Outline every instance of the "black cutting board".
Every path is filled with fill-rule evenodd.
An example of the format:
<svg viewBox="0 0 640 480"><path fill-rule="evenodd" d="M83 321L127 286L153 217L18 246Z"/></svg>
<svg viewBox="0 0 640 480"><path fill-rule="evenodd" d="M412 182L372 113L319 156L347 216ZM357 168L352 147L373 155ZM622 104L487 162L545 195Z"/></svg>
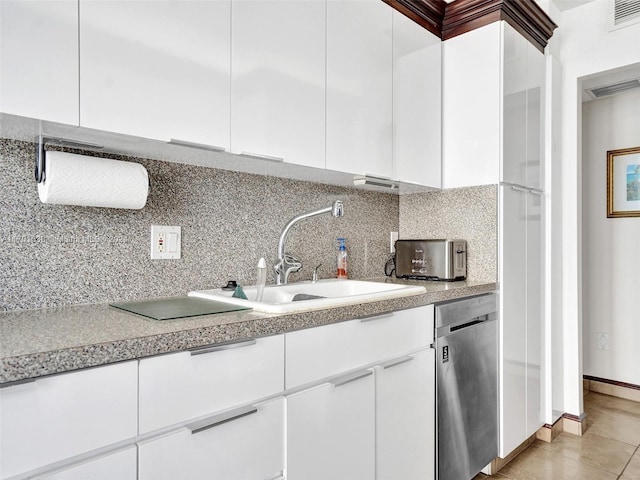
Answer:
<svg viewBox="0 0 640 480"><path fill-rule="evenodd" d="M175 297L143 301L139 301L109 304L113 307L140 315L157 320L165 320L229 312L242 310L246 310L249 308L228 303L185 296L186 297Z"/></svg>

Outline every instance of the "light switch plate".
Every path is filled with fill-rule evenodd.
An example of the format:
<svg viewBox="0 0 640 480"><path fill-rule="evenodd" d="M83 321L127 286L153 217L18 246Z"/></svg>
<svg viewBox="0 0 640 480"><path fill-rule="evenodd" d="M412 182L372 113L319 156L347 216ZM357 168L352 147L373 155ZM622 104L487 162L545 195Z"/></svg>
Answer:
<svg viewBox="0 0 640 480"><path fill-rule="evenodd" d="M150 251L151 259L181 259L181 226L159 226L151 225L151 249Z"/></svg>

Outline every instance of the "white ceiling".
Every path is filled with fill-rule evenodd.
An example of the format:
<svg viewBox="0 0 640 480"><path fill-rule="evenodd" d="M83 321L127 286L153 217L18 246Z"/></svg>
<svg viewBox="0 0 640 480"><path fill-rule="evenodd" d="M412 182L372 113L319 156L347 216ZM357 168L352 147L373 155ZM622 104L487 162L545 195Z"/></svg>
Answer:
<svg viewBox="0 0 640 480"><path fill-rule="evenodd" d="M556 5L559 10L563 11L578 7L591 2L595 0L551 0Z"/></svg>

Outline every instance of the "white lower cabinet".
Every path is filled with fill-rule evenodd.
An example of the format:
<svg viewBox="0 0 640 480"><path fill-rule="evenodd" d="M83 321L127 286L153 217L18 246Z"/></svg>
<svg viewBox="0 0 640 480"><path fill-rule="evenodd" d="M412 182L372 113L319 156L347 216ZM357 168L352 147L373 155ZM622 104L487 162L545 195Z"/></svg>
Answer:
<svg viewBox="0 0 640 480"><path fill-rule="evenodd" d="M181 479L198 480L213 479L236 480L267 480L280 478L283 474L285 466L284 448L285 444L284 431L284 398L278 398L271 401L226 412L189 424L184 428L172 434L143 443L139 447L139 480L172 480Z"/></svg>
<svg viewBox="0 0 640 480"><path fill-rule="evenodd" d="M0 389L0 479L45 478L51 480L171 480L179 479L272 480L393 480L426 480L434 478L435 435L434 404L434 351L429 347L433 340L433 305L232 344L218 345L39 379L33 382ZM285 371L291 374L291 385L285 385Z"/></svg>
<svg viewBox="0 0 640 480"><path fill-rule="evenodd" d="M384 480L433 480L435 473L435 354L432 348L434 317L433 305L395 312L391 315L334 324L286 334L287 383L291 385L305 384L310 387L287 397L287 442L288 480L342 479L347 480L371 479Z"/></svg>
<svg viewBox="0 0 640 480"><path fill-rule="evenodd" d="M380 315L303 330L286 334L286 387L291 388L349 371L382 360L391 359L406 353L422 349L433 341L433 319L434 307L430 305L422 307L388 313Z"/></svg>
<svg viewBox="0 0 640 480"><path fill-rule="evenodd" d="M53 474L37 478L45 480L137 480L137 450L134 445L123 450L79 464Z"/></svg>
<svg viewBox="0 0 640 480"><path fill-rule="evenodd" d="M431 348L417 354L403 357L384 363L376 368L376 480L424 480L434 478L435 472L435 350Z"/></svg>
<svg viewBox="0 0 640 480"><path fill-rule="evenodd" d="M336 480L370 480L374 478L375 452L375 437L374 430L375 404L374 400L375 390L373 371L365 370L354 375L342 377L290 396L287 400L287 438L288 480L324 480L330 478Z"/></svg>
<svg viewBox="0 0 640 480"><path fill-rule="evenodd" d="M504 458L540 428L544 423L542 411L542 387L541 368L543 344L542 339L542 318L544 266L543 257L543 228L544 196L512 186L501 186L500 191L500 258L499 276L500 280L500 445L499 455Z"/></svg>
<svg viewBox="0 0 640 480"><path fill-rule="evenodd" d="M276 335L268 337L208 347L140 360L139 414L140 434L163 428L277 394L284 389L284 335Z"/></svg>
<svg viewBox="0 0 640 480"><path fill-rule="evenodd" d="M52 464L133 438L137 435L137 413L138 361L123 363L42 378L32 382L0 389L0 478L4 479L48 466Z"/></svg>

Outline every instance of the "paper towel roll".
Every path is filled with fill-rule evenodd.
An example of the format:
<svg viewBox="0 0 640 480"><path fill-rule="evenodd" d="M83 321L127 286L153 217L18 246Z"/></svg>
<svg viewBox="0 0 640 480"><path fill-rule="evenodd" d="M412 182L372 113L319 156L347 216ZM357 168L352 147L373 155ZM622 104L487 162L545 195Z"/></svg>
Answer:
<svg viewBox="0 0 640 480"><path fill-rule="evenodd" d="M45 167L46 175L44 182L38 184L38 192L42 203L130 209L142 209L145 205L149 188L148 174L144 166L137 163L92 157L55 151L47 151Z"/></svg>

